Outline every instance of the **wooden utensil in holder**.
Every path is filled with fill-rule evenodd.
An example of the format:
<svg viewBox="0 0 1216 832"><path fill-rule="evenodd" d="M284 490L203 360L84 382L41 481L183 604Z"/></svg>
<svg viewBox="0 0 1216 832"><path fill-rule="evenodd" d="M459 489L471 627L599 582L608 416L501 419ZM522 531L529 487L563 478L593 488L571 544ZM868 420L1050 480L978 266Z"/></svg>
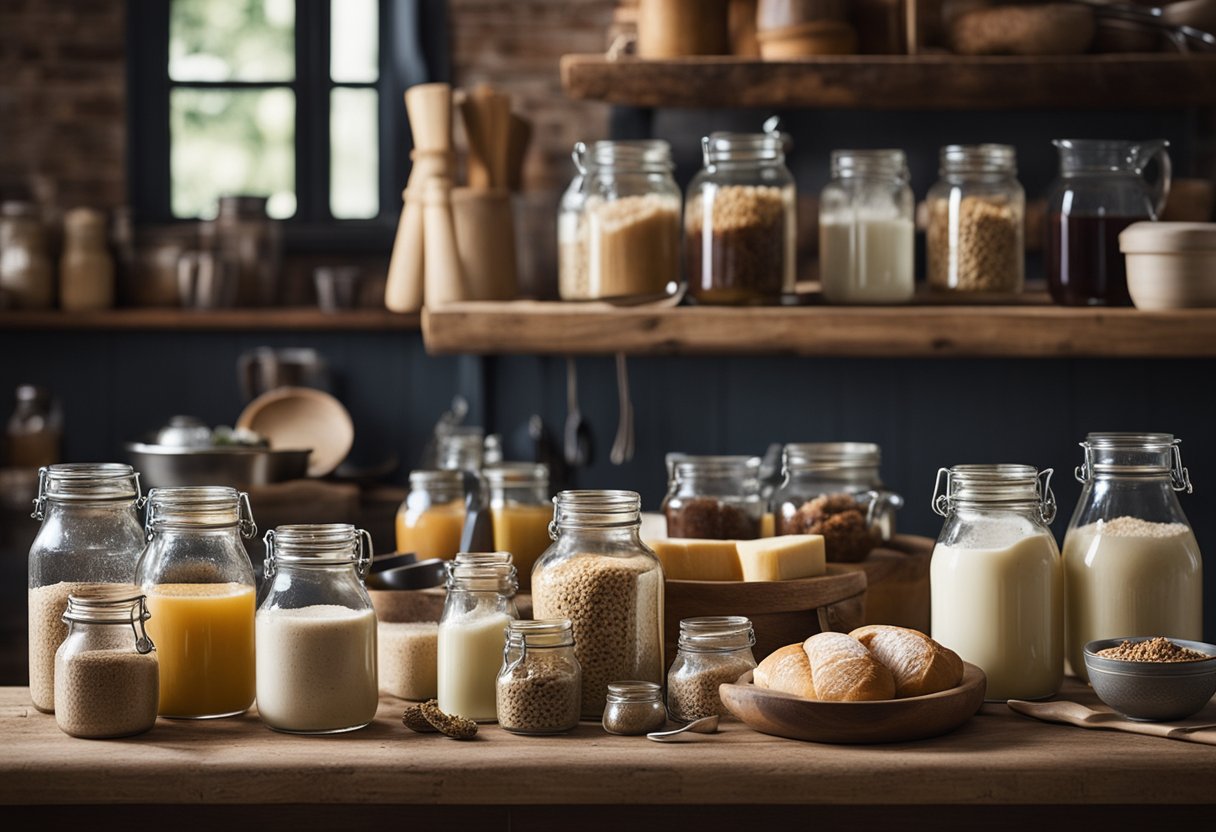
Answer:
<svg viewBox="0 0 1216 832"><path fill-rule="evenodd" d="M478 190L471 188L455 188L451 193L451 206L460 265L468 300L513 300L519 293L513 207L510 193L506 189Z"/></svg>

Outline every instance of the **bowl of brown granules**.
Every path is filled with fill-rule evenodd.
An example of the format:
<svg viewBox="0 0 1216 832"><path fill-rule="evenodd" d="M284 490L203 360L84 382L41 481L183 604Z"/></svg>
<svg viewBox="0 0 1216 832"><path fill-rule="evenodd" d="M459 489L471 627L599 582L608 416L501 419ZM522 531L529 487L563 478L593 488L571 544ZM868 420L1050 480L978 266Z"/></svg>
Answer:
<svg viewBox="0 0 1216 832"><path fill-rule="evenodd" d="M1186 718L1202 709L1216 693L1216 645L1200 642L1154 636L1117 638L1092 641L1085 646L1084 657L1091 684L1099 697L1107 705L1131 719L1146 721L1168 721Z"/></svg>

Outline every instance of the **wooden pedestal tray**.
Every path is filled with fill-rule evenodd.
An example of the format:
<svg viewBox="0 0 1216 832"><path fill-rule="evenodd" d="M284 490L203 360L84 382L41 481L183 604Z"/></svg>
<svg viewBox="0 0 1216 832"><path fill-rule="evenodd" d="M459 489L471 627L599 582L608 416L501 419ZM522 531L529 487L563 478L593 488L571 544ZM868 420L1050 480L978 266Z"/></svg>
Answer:
<svg viewBox="0 0 1216 832"><path fill-rule="evenodd" d="M930 595L929 572L930 560L935 543L931 538L909 535L895 535L891 541L872 551L864 561L854 564L839 564L840 569L864 572L867 578L865 624L888 624L905 627L928 633L930 628Z"/></svg>

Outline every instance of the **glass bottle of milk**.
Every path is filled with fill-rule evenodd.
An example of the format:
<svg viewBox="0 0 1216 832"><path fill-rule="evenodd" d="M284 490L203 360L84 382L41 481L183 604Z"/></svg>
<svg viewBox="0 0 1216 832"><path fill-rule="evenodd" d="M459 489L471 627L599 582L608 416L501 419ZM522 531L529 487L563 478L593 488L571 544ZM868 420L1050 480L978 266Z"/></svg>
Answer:
<svg viewBox="0 0 1216 832"><path fill-rule="evenodd" d="M1048 525L1055 517L1056 503L1050 488L1051 468L1040 473L1031 465L999 465L963 465L939 469L932 506L946 520L931 558L931 631L934 638L986 672L988 700L1039 699L1056 694L1063 680L1064 573L1059 551Z"/></svg>
<svg viewBox="0 0 1216 832"><path fill-rule="evenodd" d="M1064 540L1064 561L1068 590L1066 633L1067 655L1073 672L1085 678L1084 645L1096 639L1144 636L1197 640L1202 638L1202 561L1198 544L1175 493L1192 491L1188 470L1182 465L1178 440L1169 433L1090 433L1082 444L1085 459L1075 474L1084 487Z"/></svg>

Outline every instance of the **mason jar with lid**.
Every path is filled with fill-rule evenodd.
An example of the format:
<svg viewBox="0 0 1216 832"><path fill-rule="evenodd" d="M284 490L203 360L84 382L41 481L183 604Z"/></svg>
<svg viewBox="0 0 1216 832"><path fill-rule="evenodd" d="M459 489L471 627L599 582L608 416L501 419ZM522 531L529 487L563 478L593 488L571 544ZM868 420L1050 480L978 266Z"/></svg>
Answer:
<svg viewBox="0 0 1216 832"><path fill-rule="evenodd" d="M940 152L940 178L927 193L928 223L926 241L928 283L933 289L960 292L1016 293L1022 291L1024 276L1024 227L1025 193L1017 178L1016 150L1011 146L998 144L944 146Z"/></svg>
<svg viewBox="0 0 1216 832"><path fill-rule="evenodd" d="M683 619L680 623L678 651L667 677L667 705L670 716L677 721L688 722L712 715L730 716L719 696L719 685L734 683L740 676L758 666L751 649L756 642L751 620L742 616L708 616Z"/></svg>
<svg viewBox="0 0 1216 832"><path fill-rule="evenodd" d="M462 472L453 470L420 470L409 473L410 489L406 499L399 508L396 519L396 533L397 551L404 553L414 553L419 560L434 558L451 559L459 551L467 512Z"/></svg>
<svg viewBox="0 0 1216 832"><path fill-rule="evenodd" d="M42 522L28 554L29 685L32 702L37 709L50 714L54 709L55 654L68 632L62 620L69 595L95 585L131 585L144 543L144 533L137 514L143 503L137 474L129 465L114 463L78 463L50 465L39 470L39 488L33 518Z"/></svg>
<svg viewBox="0 0 1216 832"><path fill-rule="evenodd" d="M1064 574L1060 554L1049 527L1057 508L1050 486L1052 468L1039 472L1031 465L963 465L939 469L932 507L945 521L933 552L930 565L932 637L986 673L988 700L1043 699L1058 692L1063 676Z"/></svg>
<svg viewBox="0 0 1216 832"><path fill-rule="evenodd" d="M640 540L640 497L636 492L608 490L561 491L555 499L554 521L550 531L554 542L536 564L532 574L533 613L536 618L568 618L572 622L575 650L583 672L581 713L584 718L599 718L603 712L609 682L625 679L663 683L664 584L659 558Z"/></svg>
<svg viewBox="0 0 1216 832"><path fill-rule="evenodd" d="M259 716L270 729L291 733L318 734L346 732L364 727L374 719L379 701L377 667L377 619L363 581L373 555L370 534L349 524L281 525L266 534L265 594L256 614L257 656L257 699Z"/></svg>
<svg viewBox="0 0 1216 832"><path fill-rule="evenodd" d="M575 654L571 623L568 619L508 621L502 666L496 682L496 709L499 726L512 733L534 735L562 733L578 726L581 702L581 669Z"/></svg>
<svg viewBox="0 0 1216 832"><path fill-rule="evenodd" d="M765 506L760 496L759 458L745 455L695 456L682 454L672 461L668 492L662 507L666 517L668 537L730 540L760 538Z"/></svg>
<svg viewBox="0 0 1216 832"><path fill-rule="evenodd" d="M1196 539L1176 493L1193 491L1188 471L1182 464L1178 440L1170 433L1090 433L1082 444L1085 460L1075 471L1083 489L1064 539L1063 556L1068 597L1066 623L1067 655L1073 673L1087 679L1083 653L1086 643L1099 639L1154 635L1187 640L1202 640L1203 608L1202 558Z"/></svg>
<svg viewBox="0 0 1216 832"><path fill-rule="evenodd" d="M553 510L549 487L549 472L546 464L520 463L503 463L485 468L483 474L488 486L494 548L500 551L511 552L517 570L521 591L529 591L532 567L551 542L548 529L553 516Z"/></svg>
<svg viewBox="0 0 1216 832"><path fill-rule="evenodd" d="M109 738L135 735L152 729L157 716L159 690L157 653L144 627L149 615L144 594L132 586L87 586L69 595L63 619L69 631L57 652L55 662L55 717L59 728L71 736L86 738Z"/></svg>
<svg viewBox="0 0 1216 832"><path fill-rule="evenodd" d="M254 646L255 582L252 564L241 538L251 539L257 532L247 494L228 486L154 488L149 493L145 524L148 542L138 564L135 581L147 595L150 614L149 631L158 648L160 663L160 716L176 718L210 718L239 715L249 708L255 696L255 655Z"/></svg>
<svg viewBox="0 0 1216 832"><path fill-rule="evenodd" d="M686 197L685 232L686 263L690 293L699 303L729 305L771 303L794 291L796 276L796 188L794 179L784 161L788 138L779 132L778 125L770 119L763 133L715 132L702 139L704 167L689 184Z"/></svg>
<svg viewBox="0 0 1216 832"><path fill-rule="evenodd" d="M820 281L825 299L831 303L907 303L914 295L914 203L904 151L896 149L875 150L834 150L831 155L831 180L821 192L819 224Z"/></svg>

